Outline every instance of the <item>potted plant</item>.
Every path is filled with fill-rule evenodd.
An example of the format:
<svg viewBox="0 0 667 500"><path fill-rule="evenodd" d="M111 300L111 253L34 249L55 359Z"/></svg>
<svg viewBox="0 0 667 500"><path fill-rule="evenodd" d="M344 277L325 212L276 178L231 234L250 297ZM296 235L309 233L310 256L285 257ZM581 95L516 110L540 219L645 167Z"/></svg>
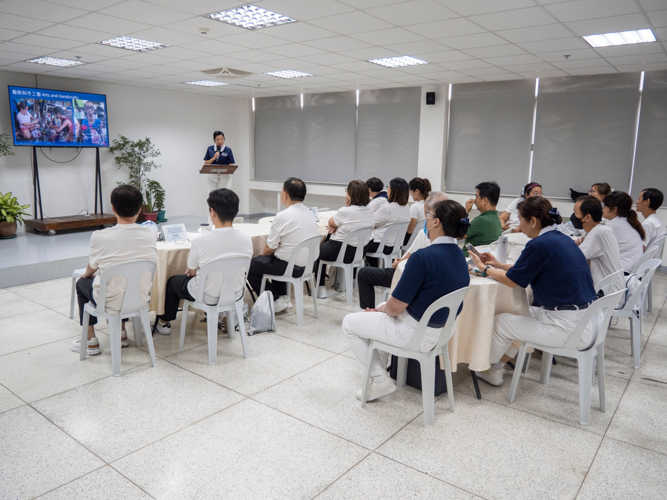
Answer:
<svg viewBox="0 0 667 500"><path fill-rule="evenodd" d="M17 228L17 222L23 225L24 221L23 216L30 215L24 211L31 206L29 205L19 205L16 197L12 197L12 193L10 192L4 194L0 193L0 238L12 238L16 236Z"/></svg>
<svg viewBox="0 0 667 500"><path fill-rule="evenodd" d="M0 134L0 158L7 156L11 156L15 154L12 149L11 141L11 136L4 134Z"/></svg>
<svg viewBox="0 0 667 500"><path fill-rule="evenodd" d="M157 222L166 222L165 215L164 205L165 195L165 191L159 182L152 180L147 181L146 199L150 195L152 203L152 211L157 213Z"/></svg>

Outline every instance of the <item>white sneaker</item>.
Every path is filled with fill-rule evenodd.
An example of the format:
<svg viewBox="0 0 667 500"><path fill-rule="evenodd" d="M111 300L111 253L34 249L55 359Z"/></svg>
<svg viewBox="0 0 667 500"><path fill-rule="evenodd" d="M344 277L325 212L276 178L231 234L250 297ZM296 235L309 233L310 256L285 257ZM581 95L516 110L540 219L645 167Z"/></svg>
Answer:
<svg viewBox="0 0 667 500"><path fill-rule="evenodd" d="M380 376L371 378L369 389L367 395L367 402L371 401L390 394L396 391L396 386L393 380L387 375L382 375ZM356 394L357 399L361 401L362 389L359 389Z"/></svg>
<svg viewBox="0 0 667 500"><path fill-rule="evenodd" d="M121 347L128 347L129 345L129 339L128 339L126 330L122 330L121 333Z"/></svg>
<svg viewBox="0 0 667 500"><path fill-rule="evenodd" d="M170 335L171 333L171 325L170 323L162 324L158 321L155 327L155 331L158 333L162 335Z"/></svg>
<svg viewBox="0 0 667 500"><path fill-rule="evenodd" d="M320 286L318 290L318 293L317 298L320 299L324 299L328 298L327 292L325 286Z"/></svg>
<svg viewBox="0 0 667 500"><path fill-rule="evenodd" d="M482 380L494 386L501 386L504 380L503 376L505 372L504 368L499 369L495 369L491 366L488 370L476 372L477 377Z"/></svg>
<svg viewBox="0 0 667 500"><path fill-rule="evenodd" d="M281 312L289 308L292 308L293 306L288 296L286 295L280 297L274 301L274 312L277 313Z"/></svg>
<svg viewBox="0 0 667 500"><path fill-rule="evenodd" d="M96 355L101 354L102 351L99 344L97 337L93 337L93 338L87 341L86 354L89 355ZM71 342L71 351L79 353L81 349L81 341L82 340L78 339Z"/></svg>

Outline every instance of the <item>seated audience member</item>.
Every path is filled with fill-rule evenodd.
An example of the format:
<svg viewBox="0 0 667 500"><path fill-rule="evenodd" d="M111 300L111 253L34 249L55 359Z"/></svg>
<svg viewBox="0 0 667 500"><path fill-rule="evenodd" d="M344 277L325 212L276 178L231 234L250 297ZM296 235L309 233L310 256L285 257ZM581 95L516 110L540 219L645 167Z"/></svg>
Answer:
<svg viewBox="0 0 667 500"><path fill-rule="evenodd" d="M555 229L553 224L560 224L562 220L558 212L547 199L540 197L529 197L518 205L521 230L531 239L514 265L499 263L491 253L482 253L483 261L473 253L471 256L476 266L501 283L510 287L520 286L525 288L530 284L534 297L529 317L506 313L495 315L490 355L491 369L477 373L478 377L495 386L503 384L504 362L509 358L506 353L515 340L534 341L547 346L559 347L563 345L586 311L587 307L597 298L589 266L583 254L572 239ZM584 341L590 341L593 328L592 321L585 331L583 337Z"/></svg>
<svg viewBox="0 0 667 500"><path fill-rule="evenodd" d="M472 210L473 203L481 213L473 219L465 237L466 241L474 246L485 245L496 242L503 232L502 224L497 212L496 208L500 195L500 186L495 182L482 182L476 186L476 197L466 202L466 210L468 214ZM464 254L468 257L468 251L464 246Z"/></svg>
<svg viewBox="0 0 667 500"><path fill-rule="evenodd" d="M416 177L409 182L409 191L412 198L415 203L410 206L410 221L403 244L406 245L409 241L413 233L416 226L419 222L424 220L424 202L431 190L431 184L428 179Z"/></svg>
<svg viewBox="0 0 667 500"><path fill-rule="evenodd" d="M348 185L346 192L346 205L338 210L336 214L329 219L327 228L329 233L326 240L320 245L320 256L315 263L314 272L318 272L320 259L328 261L335 261L338 257L343 242L346 236L353 231L364 228L374 228L374 213L368 206L369 201L367 185L361 180L353 180ZM327 298L325 283L326 275L323 267L319 280L318 298ZM343 263L352 263L358 246L347 245ZM355 242L364 247L369 241Z"/></svg>
<svg viewBox="0 0 667 500"><path fill-rule="evenodd" d="M638 219L637 214L632 208L633 201L630 195L619 191L615 191L604 198L603 217L609 221L605 224L612 229L618 243L619 247L622 268L625 273L631 273L634 267L643 254L643 242L645 235L644 228Z"/></svg>
<svg viewBox="0 0 667 500"><path fill-rule="evenodd" d="M316 219L310 209L303 204L306 194L306 184L300 179L292 177L284 182L281 194L281 203L287 208L275 215L266 245L261 256L253 258L248 275L248 282L257 295L260 291L263 274L276 275L284 274L294 249L305 240L319 234L319 230ZM274 298L274 312L280 312L292 306L290 299L287 295L287 283L267 281L265 289L271 292ZM303 275L307 261L306 252L302 252L298 257L295 264L292 277L299 277Z"/></svg>
<svg viewBox="0 0 667 500"><path fill-rule="evenodd" d="M657 209L662 205L664 199L663 194L660 190L653 188L648 188L641 191L636 204L638 211L642 214L645 219L642 225L645 232L645 236L643 244L644 249L648 248L656 239L667 234L667 229L656 213ZM661 254L658 258L662 258Z"/></svg>
<svg viewBox="0 0 667 500"><path fill-rule="evenodd" d="M521 232L520 228L518 212L518 204L522 201L533 196L542 196L542 187L539 183L531 182L524 187L521 197L514 199L506 209L502 213L500 216L503 231L510 229L514 232Z"/></svg>
<svg viewBox="0 0 667 500"><path fill-rule="evenodd" d="M387 193L384 189L384 184L380 179L376 177L372 177L365 182L368 187L370 201L368 205L375 213L382 204L386 203L388 197Z"/></svg>
<svg viewBox="0 0 667 500"><path fill-rule="evenodd" d="M375 212L374 217L374 228L370 242L365 246L364 254L376 252L387 228L392 224L399 222L408 222L410 218L410 211L407 205L409 197L409 191L408 184L403 178L395 178L390 181L389 187L387 192L388 196L387 201L380 206ZM401 245L402 241L395 241L395 235L389 235L384 247L384 254L389 255L393 250L395 244ZM379 267L379 260L376 258L366 258L369 265Z"/></svg>
<svg viewBox="0 0 667 500"><path fill-rule="evenodd" d="M427 308L435 301L445 295L469 285L470 278L465 260L456 242L467 230L465 209L455 201L447 200L436 203L426 220L431 245L413 254L407 262L405 271L388 301L377 308L348 315L343 319L342 328L361 367L365 369L371 340L377 340L398 347L405 347L411 338L417 325ZM380 353L379 357L374 358L371 370L371 380L367 400L370 401L395 392L396 387L386 370L387 353ZM442 309L431 316L420 350L425 352L433 348L449 315L459 313ZM361 398L361 391L357 391L357 398Z"/></svg>
<svg viewBox="0 0 667 500"><path fill-rule="evenodd" d="M19 111L16 115L16 118L19 124L20 132L18 135L18 140L32 140L32 131L38 124L39 120L31 115L28 109L28 105L24 100L18 103L17 107Z"/></svg>
<svg viewBox="0 0 667 500"><path fill-rule="evenodd" d="M199 269L216 260L227 257L252 257L253 247L251 238L248 234L233 228L232 223L239 211L239 197L231 190L222 188L211 191L207 200L210 218L214 226L213 230L200 236L192 241L187 263L188 269L184 275L171 276L167 282L164 312L156 326L157 333L167 335L171 333L170 321L176 318L179 303L182 299L193 301L199 287L204 287L203 303L214 305L218 303L224 278L218 271L207 276L206 283L202 283L197 274ZM234 276L237 300L243 296L247 269L239 268Z"/></svg>
<svg viewBox="0 0 667 500"><path fill-rule="evenodd" d="M83 311L85 304L89 302L96 304L100 285L100 275L111 266L134 260L150 260L157 263L156 237L154 232L147 227L135 224L143 203L143 196L137 188L129 185L120 185L111 192L111 208L117 219L117 224L109 228L96 231L91 234L89 263L85 272L77 282L76 286L79 308L80 325L83 325ZM105 304L107 313L113 314L119 312L122 306L126 285L124 278L118 276L112 278L107 282ZM94 327L98 319L91 315L89 319L88 338L86 349L87 355L96 355L101 353L99 342L95 334ZM152 283L151 277L147 274L140 279L140 298L148 305ZM121 346L126 348L129 344L124 325L121 336ZM71 343L71 351L80 352L81 346L80 338Z"/></svg>
<svg viewBox="0 0 667 500"><path fill-rule="evenodd" d="M584 238L577 240L580 249L588 261L594 284L611 274L621 269L620 255L618 243L612 229L600 223L602 218L602 204L595 196L581 196L574 205L574 212L570 218L573 225L576 229L584 230L586 234ZM620 279L610 288L609 293L613 293L619 290L622 283Z"/></svg>
<svg viewBox="0 0 667 500"><path fill-rule="evenodd" d="M612 190L608 183L594 183L591 187L588 194L595 197L601 202L607 195L611 194Z"/></svg>
<svg viewBox="0 0 667 500"><path fill-rule="evenodd" d="M375 309L375 287L381 287L390 288L395 271L400 262L406 260L417 251L430 245L430 241L428 237L428 232L426 227L415 238L407 253L402 258L394 260L390 269L370 267L371 266L364 267L359 270L357 278L359 290L360 306L363 309ZM431 191L424 203L424 216L427 217L429 213L433 212L436 204L441 201L447 200L447 196L443 193L439 191Z"/></svg>

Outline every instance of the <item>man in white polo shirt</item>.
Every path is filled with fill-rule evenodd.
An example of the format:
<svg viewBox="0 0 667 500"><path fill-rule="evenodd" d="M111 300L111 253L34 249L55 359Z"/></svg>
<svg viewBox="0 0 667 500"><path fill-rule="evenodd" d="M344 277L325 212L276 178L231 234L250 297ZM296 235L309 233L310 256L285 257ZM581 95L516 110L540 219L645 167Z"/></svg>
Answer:
<svg viewBox="0 0 667 500"><path fill-rule="evenodd" d="M301 242L319 234L319 229L314 214L303 204L306 194L306 184L298 178L291 177L284 182L281 194L281 203L287 208L275 216L266 245L261 255L252 259L248 278L248 282L257 295L260 291L263 274L276 275L284 275L293 251ZM286 283L267 281L265 288L273 294L275 312L280 312L292 306L291 302L287 294ZM306 263L306 252L302 252L294 267L292 277L299 277L303 275Z"/></svg>
<svg viewBox="0 0 667 500"><path fill-rule="evenodd" d="M646 249L658 238L667 234L667 229L662 221L658 216L656 212L658 208L662 205L664 198L663 194L660 190L653 188L647 188L641 192L636 203L638 211L646 218L642 224L645 232L644 249ZM657 257L662 259L662 256Z"/></svg>
<svg viewBox="0 0 667 500"><path fill-rule="evenodd" d="M232 223L239 211L239 198L231 189L221 188L210 192L207 202L209 207L209 214L215 229L193 240L187 262L188 270L184 275L172 276L167 283L164 314L160 316L155 328L158 334L167 335L171 333L170 320L175 320L180 300L185 299L192 302L199 286L204 286L204 303L214 305L218 303L223 278L218 271L208 275L206 283L202 283L197 275L197 270L210 262L226 257L252 257L253 249L251 237L243 232L233 228ZM239 268L235 276L235 286L237 299L243 296L247 269Z"/></svg>

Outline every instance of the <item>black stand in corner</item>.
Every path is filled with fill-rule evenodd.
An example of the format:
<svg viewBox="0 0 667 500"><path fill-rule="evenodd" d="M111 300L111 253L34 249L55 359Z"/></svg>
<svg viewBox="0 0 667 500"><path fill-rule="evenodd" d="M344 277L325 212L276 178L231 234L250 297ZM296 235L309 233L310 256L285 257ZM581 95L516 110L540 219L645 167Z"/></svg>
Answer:
<svg viewBox="0 0 667 500"><path fill-rule="evenodd" d="M95 148L96 150L96 160L95 183L95 214L99 213L97 209L98 203L98 190L99 192L100 214L104 214L103 207L103 202L102 187L101 178L100 159L99 148Z"/></svg>
<svg viewBox="0 0 667 500"><path fill-rule="evenodd" d="M43 220L42 200L41 195L41 188L40 184L37 157L37 148L33 146L32 148L33 156L33 163L32 167L33 179L34 203L33 202L34 212L34 218L37 219L38 213L40 220Z"/></svg>

